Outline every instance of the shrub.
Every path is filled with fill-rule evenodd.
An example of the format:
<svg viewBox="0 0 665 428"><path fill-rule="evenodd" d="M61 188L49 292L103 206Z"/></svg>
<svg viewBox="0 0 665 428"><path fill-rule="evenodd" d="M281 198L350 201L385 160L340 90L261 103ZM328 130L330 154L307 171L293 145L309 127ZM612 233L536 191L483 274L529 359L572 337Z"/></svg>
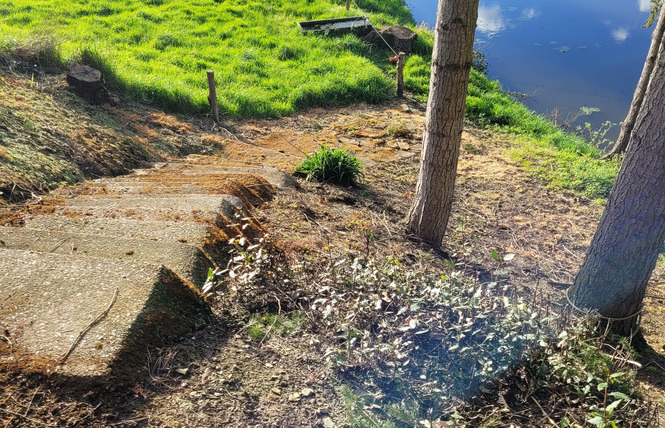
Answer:
<svg viewBox="0 0 665 428"><path fill-rule="evenodd" d="M308 180L338 184L344 186L352 186L361 182L364 176L361 168L361 164L354 154L342 149L329 149L321 144L321 150L313 153L312 155L306 155L306 157L296 169L298 173L305 174Z"/></svg>

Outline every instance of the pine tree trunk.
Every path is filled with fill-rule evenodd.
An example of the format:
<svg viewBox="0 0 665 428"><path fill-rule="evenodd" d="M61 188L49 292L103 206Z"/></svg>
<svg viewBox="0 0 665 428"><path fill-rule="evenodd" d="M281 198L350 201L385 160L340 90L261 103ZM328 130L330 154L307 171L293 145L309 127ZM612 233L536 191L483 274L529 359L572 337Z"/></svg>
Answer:
<svg viewBox="0 0 665 428"><path fill-rule="evenodd" d="M420 169L413 204L409 213L407 232L412 235L438 248L444 236L452 205L454 187L463 126L466 96L473 51L473 45L478 9L478 0L439 0L431 69L430 87L422 146Z"/></svg>
<svg viewBox="0 0 665 428"><path fill-rule="evenodd" d="M622 124L619 136L611 151L606 154L602 159L608 159L619 154L624 153L629 142L631 133L634 128L637 117L642 106L645 94L652 77L655 65L660 57L665 46L664 42L665 24L664 14L660 14L657 24L653 32L651 43L640 78L638 82L630 108L628 113Z"/></svg>
<svg viewBox="0 0 665 428"><path fill-rule="evenodd" d="M578 307L595 309L604 317L623 318L639 312L648 282L665 239L665 128L665 56L661 56L654 69L648 89L634 127L623 163L597 230L581 268L568 295ZM628 335L635 329L637 317L612 323L612 329L619 334Z"/></svg>

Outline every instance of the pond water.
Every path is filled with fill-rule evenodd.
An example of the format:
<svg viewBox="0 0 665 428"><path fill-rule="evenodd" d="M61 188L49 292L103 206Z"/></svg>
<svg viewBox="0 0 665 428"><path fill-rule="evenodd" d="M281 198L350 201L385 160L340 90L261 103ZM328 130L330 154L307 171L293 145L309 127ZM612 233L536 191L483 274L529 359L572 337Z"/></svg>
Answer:
<svg viewBox="0 0 665 428"><path fill-rule="evenodd" d="M606 121L618 123L625 119L650 43L652 28L642 28L648 16L651 6L650 0L480 0L475 47L484 53L488 61L488 75L499 80L506 90L527 94L525 104L538 112L549 115L557 111L560 119L579 111L582 106L598 108L602 111L578 119L577 124L589 122L596 128ZM437 0L407 0L416 21L434 28ZM615 139L619 127L615 126L608 136Z"/></svg>

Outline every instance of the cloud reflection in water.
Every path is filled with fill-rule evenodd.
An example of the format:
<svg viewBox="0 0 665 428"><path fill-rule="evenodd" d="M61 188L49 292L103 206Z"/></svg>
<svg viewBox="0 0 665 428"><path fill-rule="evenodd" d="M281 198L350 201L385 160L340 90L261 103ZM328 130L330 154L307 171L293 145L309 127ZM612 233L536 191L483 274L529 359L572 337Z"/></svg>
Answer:
<svg viewBox="0 0 665 428"><path fill-rule="evenodd" d="M506 26L501 10L500 6L497 4L491 7L485 7L483 6L479 7L477 25L478 30L489 36L492 36L497 34L504 30Z"/></svg>
<svg viewBox="0 0 665 428"><path fill-rule="evenodd" d="M650 12L651 8L652 8L652 4L651 0L638 0L638 5L640 12Z"/></svg>
<svg viewBox="0 0 665 428"><path fill-rule="evenodd" d="M529 20L533 19L539 15L538 11L532 8L527 8L522 11L521 19Z"/></svg>
<svg viewBox="0 0 665 428"><path fill-rule="evenodd" d="M611 32L612 37L617 43L621 43L625 41L628 37L630 33L627 29L623 28L617 28Z"/></svg>

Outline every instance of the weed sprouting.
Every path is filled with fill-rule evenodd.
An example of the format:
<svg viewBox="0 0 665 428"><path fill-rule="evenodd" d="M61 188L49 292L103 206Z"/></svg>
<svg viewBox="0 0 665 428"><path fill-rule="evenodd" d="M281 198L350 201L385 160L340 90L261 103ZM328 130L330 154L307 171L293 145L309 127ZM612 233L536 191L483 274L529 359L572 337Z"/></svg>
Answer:
<svg viewBox="0 0 665 428"><path fill-rule="evenodd" d="M263 313L265 314L258 313L251 316L246 328L251 339L258 342L266 340L270 334L276 334L282 336L291 336L301 331L305 320L302 314L295 312L287 315L279 313L277 314Z"/></svg>
<svg viewBox="0 0 665 428"><path fill-rule="evenodd" d="M595 147L601 149L606 148L613 143L606 137L609 131L617 125L617 124L610 121L605 121L596 129L588 122L584 122L584 127L578 126L577 130L580 134L583 131L588 142Z"/></svg>
<svg viewBox="0 0 665 428"><path fill-rule="evenodd" d="M405 138L411 136L411 131L402 120L400 122L392 124L386 128L386 132L389 137L393 139L396 138Z"/></svg>
<svg viewBox="0 0 665 428"><path fill-rule="evenodd" d="M344 186L351 186L359 184L362 180L364 175L362 171L360 162L353 154L346 150L340 149L330 149L321 144L321 150L307 156L296 168L296 172L306 175L307 180L336 184Z"/></svg>

